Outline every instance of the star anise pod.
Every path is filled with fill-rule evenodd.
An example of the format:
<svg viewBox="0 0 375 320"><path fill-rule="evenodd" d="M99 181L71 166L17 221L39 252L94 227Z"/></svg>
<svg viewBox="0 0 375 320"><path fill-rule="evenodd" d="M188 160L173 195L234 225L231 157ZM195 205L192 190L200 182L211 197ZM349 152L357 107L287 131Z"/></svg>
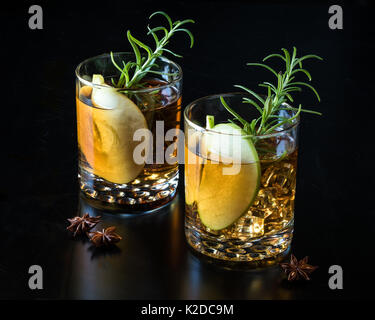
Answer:
<svg viewBox="0 0 375 320"><path fill-rule="evenodd" d="M96 247L106 246L119 242L122 238L122 237L114 232L116 228L116 227L112 226L100 231L90 232L88 235L93 243Z"/></svg>
<svg viewBox="0 0 375 320"><path fill-rule="evenodd" d="M300 277L306 280L310 280L309 274L310 274L318 268L318 266L313 266L308 264L308 256L299 261L297 259L293 254L291 254L290 263L280 263L281 268L288 274L288 281L298 280Z"/></svg>
<svg viewBox="0 0 375 320"><path fill-rule="evenodd" d="M96 224L100 222L100 220L101 216L97 216L93 217L87 213L82 216L83 217L77 216L75 217L70 219L66 219L71 223L66 229L72 232L75 237L77 234L81 234L86 233L92 229Z"/></svg>

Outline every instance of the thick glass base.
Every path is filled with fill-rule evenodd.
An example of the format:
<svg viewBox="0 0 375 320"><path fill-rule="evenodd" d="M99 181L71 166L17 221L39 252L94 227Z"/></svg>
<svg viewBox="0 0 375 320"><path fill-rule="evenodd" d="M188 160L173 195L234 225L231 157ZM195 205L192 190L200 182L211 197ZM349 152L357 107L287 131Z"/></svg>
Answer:
<svg viewBox="0 0 375 320"><path fill-rule="evenodd" d="M203 255L226 262L240 262L250 263L249 266L252 267L269 266L277 263L285 257L288 253L292 239L293 231L293 224L271 235L253 239L230 239L222 237L214 237L205 232L201 232L187 223L185 223L185 233L187 241L192 248Z"/></svg>
<svg viewBox="0 0 375 320"><path fill-rule="evenodd" d="M173 172L168 172L168 176L161 178L159 174L157 180L151 179L147 180L143 179L136 179L129 184L117 184L109 182L83 169L81 169L78 175L79 180L80 190L91 205L97 208L129 214L150 212L158 209L170 202L175 197L179 179L178 168Z"/></svg>

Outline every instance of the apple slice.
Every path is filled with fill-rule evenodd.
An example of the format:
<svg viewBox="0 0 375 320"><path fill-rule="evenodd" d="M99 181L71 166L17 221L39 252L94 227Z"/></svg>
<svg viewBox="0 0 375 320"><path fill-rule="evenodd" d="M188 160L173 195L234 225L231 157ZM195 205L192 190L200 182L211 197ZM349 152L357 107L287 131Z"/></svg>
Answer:
<svg viewBox="0 0 375 320"><path fill-rule="evenodd" d="M245 214L254 201L259 189L260 182L261 170L257 152L250 137L244 137L245 133L239 126L231 123L215 125L211 130L220 133L216 134L207 133L204 139L206 144L207 156L207 163L203 164L198 191L195 195L196 197L198 212L202 223L208 228L214 230L220 230L226 228L238 220L241 216ZM224 174L223 169L231 167L236 165L240 166L239 170L234 170L232 174ZM227 162L231 159L233 164L223 164L223 161ZM211 160L218 160L220 163L215 163ZM237 135L234 139L233 135Z"/></svg>
<svg viewBox="0 0 375 320"><path fill-rule="evenodd" d="M121 184L130 182L136 178L143 170L144 164L136 164L133 158L133 151L140 141L134 141L133 136L136 130L141 129L147 129L147 123L144 116L137 106L128 98L123 94L119 93L115 88L105 85L104 78L100 75L93 75L93 83L102 85L99 87L94 87L91 96L91 100L94 107L90 107L77 99L77 107L78 139L81 150L92 168L94 174L99 176L110 182ZM147 144L152 142L146 141Z"/></svg>

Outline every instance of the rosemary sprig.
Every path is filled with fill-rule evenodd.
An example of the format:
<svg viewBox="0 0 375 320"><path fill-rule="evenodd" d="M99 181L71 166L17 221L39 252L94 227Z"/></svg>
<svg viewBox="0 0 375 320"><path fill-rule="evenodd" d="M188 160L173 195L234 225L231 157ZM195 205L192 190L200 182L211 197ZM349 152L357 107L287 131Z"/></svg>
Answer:
<svg viewBox="0 0 375 320"><path fill-rule="evenodd" d="M169 43L170 38L177 32L184 32L190 37L190 48L192 48L194 43L194 38L192 33L188 29L181 27L188 23L194 23L194 20L188 19L182 21L178 20L173 23L171 19L164 11L158 11L150 15L149 20L156 15L161 15L165 17L168 23L168 27L160 26L151 28L147 25L148 31L147 35L152 35L155 42L155 48L153 51L150 47L134 37L128 29L127 34L127 38L135 54L135 61L122 62L122 68L115 62L112 51L110 54L112 62L114 65L121 73L117 83L112 79L112 84L118 88L133 88L143 86L140 82L146 74L150 73L166 75L171 75L169 73L152 70L153 67L158 66L154 61L164 53L168 53L181 58L182 56L164 47ZM157 32L163 32L163 37L159 39ZM147 55L142 55L141 50L145 51Z"/></svg>
<svg viewBox="0 0 375 320"><path fill-rule="evenodd" d="M243 127L246 133L250 135L262 135L272 133L285 124L290 123L299 116L300 112L303 112L321 115L321 113L315 111L302 109L301 103L297 109L283 103L288 101L293 102L292 92L302 91L302 87L306 87L312 90L320 102L320 96L314 87L307 83L299 81L295 81L295 77L297 73L302 73L306 75L309 81L311 81L311 76L310 72L303 68L302 63L304 60L313 58L323 60L321 57L312 54L297 58L297 50L294 46L292 56L285 48L281 49L284 55L278 54L270 54L263 59L263 62L271 58L279 58L285 62L285 71L277 73L273 68L263 63L247 63L247 65L254 66L259 66L271 71L277 79L277 83L273 84L269 82L264 82L258 85L267 89L267 95L265 98L251 90L241 85L235 85L235 87L242 89L252 96L254 99L243 97L243 103L247 103L256 108L261 115L257 118L249 122L241 117L241 116L228 106L223 97L220 97L221 102L228 112L235 118L229 121L237 120ZM284 117L279 114L279 110L295 111L294 116L289 118Z"/></svg>

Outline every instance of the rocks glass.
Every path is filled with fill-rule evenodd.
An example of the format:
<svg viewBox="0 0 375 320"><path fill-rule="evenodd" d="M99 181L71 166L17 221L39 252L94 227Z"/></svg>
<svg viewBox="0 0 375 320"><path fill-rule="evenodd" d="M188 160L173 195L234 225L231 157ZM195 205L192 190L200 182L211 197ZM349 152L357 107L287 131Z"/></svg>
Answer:
<svg viewBox="0 0 375 320"><path fill-rule="evenodd" d="M276 132L261 136L244 136L236 137L206 128L206 115L213 115L216 123L227 122L232 117L221 104L220 95L238 113L245 119L253 119L258 117L257 110L242 102L242 98L247 95L240 93L220 94L199 99L189 104L184 111L185 135L185 193L186 203L185 232L187 240L191 247L203 255L225 261L238 262L253 262L257 264L272 264L280 260L288 251L292 238L294 218L294 205L296 181L297 153L297 134L299 118L294 119L291 124L285 124ZM220 141L230 147L231 140L234 144L239 138L244 149L248 147L252 154L257 154L256 160L244 157L236 163L215 156L214 152L207 152L207 145L216 144ZM283 117L291 118L295 113L291 111L281 110ZM237 165L237 171L225 172ZM256 151L251 151L254 146Z"/></svg>
<svg viewBox="0 0 375 320"><path fill-rule="evenodd" d="M153 70L165 73L161 75L152 73L152 77L145 78L141 86L134 89L117 89L112 84L112 79L118 79L120 73L112 63L110 54L103 54L86 60L79 64L76 70L76 103L79 156L78 168L80 189L85 197L97 206L107 209L121 210L125 213L145 212L159 208L170 201L175 195L178 182L178 173L177 152L175 147L176 137L172 137L180 126L181 104L182 72L180 66L164 57L157 58L155 62L157 66ZM121 61L135 60L133 53L113 53L114 60L121 66ZM164 137L169 132L170 140Z"/></svg>

